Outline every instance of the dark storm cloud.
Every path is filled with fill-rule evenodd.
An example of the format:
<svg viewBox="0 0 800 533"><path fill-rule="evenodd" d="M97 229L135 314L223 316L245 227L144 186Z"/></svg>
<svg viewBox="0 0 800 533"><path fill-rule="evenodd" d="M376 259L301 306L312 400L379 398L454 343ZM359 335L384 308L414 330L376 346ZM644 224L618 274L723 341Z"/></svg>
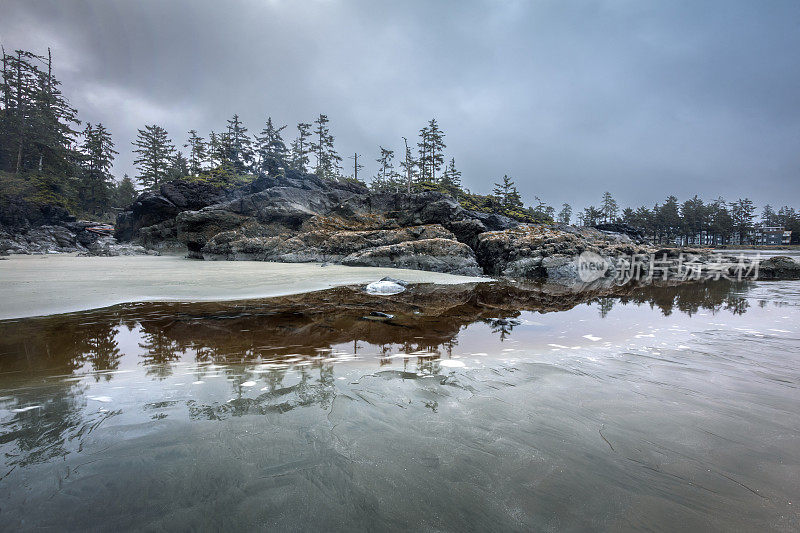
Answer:
<svg viewBox="0 0 800 533"><path fill-rule="evenodd" d="M428 118L435 116L446 131L447 155L455 157L468 187L485 193L505 172L516 179L527 202L537 195L550 203L593 204L608 189L625 204L649 204L673 193L682 198L696 193L706 198L749 196L760 202L800 204L800 4L793 2L652 2L628 0L584 2L545 1L421 2L252 0L248 1L5 1L0 19L0 38L6 47L42 50L51 45L64 90L86 121L103 121L113 132L120 152L115 171L132 172L129 144L143 123L161 123L181 145L189 128L220 131L229 116L238 111L252 132L260 129L267 114L290 126L324 112L330 116L339 151L345 156L357 151L373 161L381 144L401 151L403 134L411 139Z"/></svg>

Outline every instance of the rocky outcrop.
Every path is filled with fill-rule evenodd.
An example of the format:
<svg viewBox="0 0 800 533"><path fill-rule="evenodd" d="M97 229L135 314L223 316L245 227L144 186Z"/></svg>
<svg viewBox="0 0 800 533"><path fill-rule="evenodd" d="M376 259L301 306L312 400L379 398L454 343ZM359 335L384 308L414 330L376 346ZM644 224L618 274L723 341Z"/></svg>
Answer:
<svg viewBox="0 0 800 533"><path fill-rule="evenodd" d="M468 211L450 196L438 192L410 193L371 193L358 183L332 182L291 171L278 177L261 177L248 186L235 190L222 191L180 182L164 185L159 192L143 195L118 220L117 235L121 238L135 237L148 247L158 248L166 243L177 243L186 248L190 257L209 260L252 260L294 262L332 262L352 265L400 267L474 275L479 274L556 282L564 285L629 282L627 273L635 259L658 254L663 264L644 261L635 275L652 276L658 271L677 276L687 273L679 250L651 248L637 229L625 224L604 224L591 228L578 228L562 224L522 224L500 215ZM706 264L712 261L708 250L693 250L695 262ZM725 275L734 271L734 267L720 267Z"/></svg>
<svg viewBox="0 0 800 533"><path fill-rule="evenodd" d="M121 241L129 241L138 236L142 228L153 226L175 218L180 212L200 209L204 207L222 202L229 198L231 192L213 185L200 182L173 181L162 184L158 192L148 192L141 194L130 208L118 215L115 227L115 237Z"/></svg>
<svg viewBox="0 0 800 533"><path fill-rule="evenodd" d="M443 272L455 274L474 276L483 274L483 270L479 267L472 250L467 245L451 239L438 238L402 242L397 244L369 248L363 251L350 254L341 261L344 265L365 266L392 267Z"/></svg>
<svg viewBox="0 0 800 533"><path fill-rule="evenodd" d="M800 263L787 256L774 256L774 257L761 261L759 265L758 275L759 279L800 279Z"/></svg>
<svg viewBox="0 0 800 533"><path fill-rule="evenodd" d="M585 252L592 252L612 264L620 257L649 252L653 249L637 244L625 234L609 233L590 228L576 228L567 226L527 225L518 228L502 231L481 233L478 237L475 249L478 261L489 275L524 278L577 279L579 273L576 258Z"/></svg>

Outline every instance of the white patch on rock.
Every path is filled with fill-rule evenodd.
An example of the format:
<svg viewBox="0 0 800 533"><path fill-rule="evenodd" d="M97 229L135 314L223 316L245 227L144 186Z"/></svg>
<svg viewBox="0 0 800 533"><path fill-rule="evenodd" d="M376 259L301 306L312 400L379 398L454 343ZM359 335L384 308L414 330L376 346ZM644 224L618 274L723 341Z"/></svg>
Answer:
<svg viewBox="0 0 800 533"><path fill-rule="evenodd" d="M379 295L389 295L398 294L407 290L401 285L391 281L383 281L383 280L368 284L365 289L367 293Z"/></svg>

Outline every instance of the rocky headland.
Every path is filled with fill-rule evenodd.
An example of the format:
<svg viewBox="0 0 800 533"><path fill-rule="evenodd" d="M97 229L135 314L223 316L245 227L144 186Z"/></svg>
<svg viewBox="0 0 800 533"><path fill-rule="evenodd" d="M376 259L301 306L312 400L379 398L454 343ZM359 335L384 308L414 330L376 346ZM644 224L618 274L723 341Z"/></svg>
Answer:
<svg viewBox="0 0 800 533"><path fill-rule="evenodd" d="M163 184L157 192L145 192L127 209L119 213L111 237L112 226L75 220L63 209L17 205L5 210L0 223L0 253L79 252L90 255L152 254L166 251L186 253L190 258L206 260L242 260L333 263L357 266L395 267L474 276L480 275L552 282L575 286L623 284L639 279L685 275L689 264L689 279L697 279L692 269L716 269L717 275L736 275L739 269L752 278L754 271L752 261L720 256L707 249L658 248L650 244L635 228L619 223L582 228L563 224L524 224L504 216L466 210L454 198L439 192L408 193L404 192L374 193L359 183L322 180L313 175L290 171L277 177L263 176L243 187L226 189L202 182L176 181ZM800 279L800 264L789 258L774 258L760 263L758 276L769 279ZM588 259L593 269L588 278L581 262Z"/></svg>

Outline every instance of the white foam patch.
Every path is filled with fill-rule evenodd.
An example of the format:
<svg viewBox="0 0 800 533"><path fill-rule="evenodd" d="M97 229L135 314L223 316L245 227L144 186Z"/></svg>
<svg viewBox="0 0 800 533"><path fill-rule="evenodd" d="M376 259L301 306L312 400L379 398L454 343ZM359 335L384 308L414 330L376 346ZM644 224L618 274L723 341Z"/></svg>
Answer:
<svg viewBox="0 0 800 533"><path fill-rule="evenodd" d="M635 338L653 338L656 336L653 334L639 334L635 335Z"/></svg>
<svg viewBox="0 0 800 533"><path fill-rule="evenodd" d="M596 342L602 339L601 337L598 337L591 334L586 334L588 335L583 335L583 338L585 338L593 342Z"/></svg>
<svg viewBox="0 0 800 533"><path fill-rule="evenodd" d="M89 396L88 399L104 403L110 403L112 400L112 398L108 396Z"/></svg>
<svg viewBox="0 0 800 533"><path fill-rule="evenodd" d="M444 367L453 368L461 368L465 367L465 366L464 362L456 360L442 360L439 362L440 366Z"/></svg>
<svg viewBox="0 0 800 533"><path fill-rule="evenodd" d="M256 385L256 382L252 381L246 381L241 384L241 386L246 387L251 387Z"/></svg>
<svg viewBox="0 0 800 533"><path fill-rule="evenodd" d="M41 408L41 406L39 405L31 405L33 406L28 406L20 408L16 408L11 410L12 412L17 413L26 412L32 410Z"/></svg>
<svg viewBox="0 0 800 533"><path fill-rule="evenodd" d="M790 331L781 329L769 329L767 330L773 332L786 333L790 333Z"/></svg>
<svg viewBox="0 0 800 533"><path fill-rule="evenodd" d="M199 380L192 383L194 385L199 385L205 383L203 380Z"/></svg>

